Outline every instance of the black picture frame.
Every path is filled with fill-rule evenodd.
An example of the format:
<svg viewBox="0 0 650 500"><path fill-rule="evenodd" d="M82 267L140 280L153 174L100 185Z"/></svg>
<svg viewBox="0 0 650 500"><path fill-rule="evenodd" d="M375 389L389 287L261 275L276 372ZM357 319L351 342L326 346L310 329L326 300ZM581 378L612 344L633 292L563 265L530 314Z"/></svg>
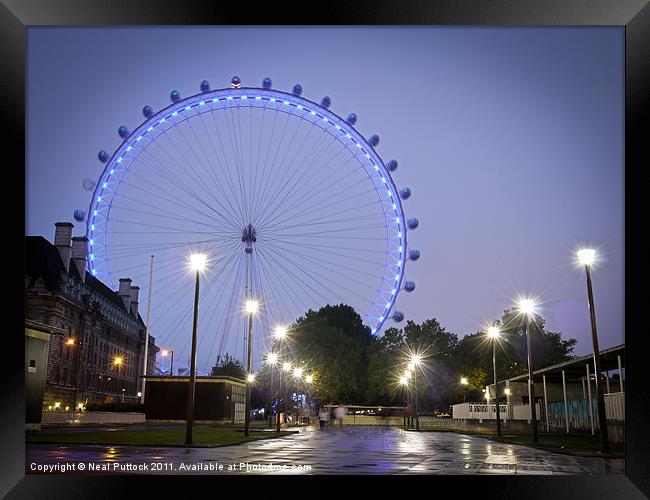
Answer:
<svg viewBox="0 0 650 500"><path fill-rule="evenodd" d="M329 2L320 6L288 4L283 8L267 3L259 7L238 2L129 0L3 0L0 10L3 109L5 149L17 153L17 160L11 164L5 161L5 169L20 173L19 165L25 166L25 79L26 29L30 26L175 25L269 25L273 24L328 25L343 24L374 25L573 26L621 26L625 30L625 212L630 219L625 223L626 293L626 377L625 476L501 476L497 477L471 476L419 477L408 480L426 480L421 486L443 492L443 485L451 481L462 491L473 490L481 498L492 496L520 498L642 498L650 495L649 435L647 410L650 392L644 382L646 328L635 328L640 311L644 311L645 295L628 293L628 285L644 281L637 264L643 256L641 244L647 220L635 225L631 218L641 206L642 171L650 165L648 139L641 131L647 128L650 93L650 7L647 0L515 0L385 1L380 4L367 0L346 3ZM5 223L13 230L10 249L12 264L6 270L15 272L16 284L8 284L17 306L5 309L12 321L4 337L5 354L2 381L1 478L0 493L8 498L123 498L139 484L144 484L149 496L168 491L172 481L185 487L197 480L215 480L210 477L156 477L155 481L141 481L142 476L110 476L25 475L24 399L23 356L6 354L23 352L24 346L19 332L24 326L24 298L17 289L22 280L19 262L23 262L25 219L9 215ZM224 477L208 486L214 494L222 491ZM16 187L16 204L27 201ZM385 478L371 478L380 487Z"/></svg>

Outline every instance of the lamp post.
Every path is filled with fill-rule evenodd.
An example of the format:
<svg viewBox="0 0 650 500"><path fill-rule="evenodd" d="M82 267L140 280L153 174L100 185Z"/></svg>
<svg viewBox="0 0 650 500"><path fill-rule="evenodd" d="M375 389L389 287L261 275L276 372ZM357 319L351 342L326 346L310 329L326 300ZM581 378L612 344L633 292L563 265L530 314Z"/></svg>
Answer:
<svg viewBox="0 0 650 500"><path fill-rule="evenodd" d="M288 378L288 373L291 368L291 363L285 361L282 366L282 370L280 370L280 381L278 391L278 395L279 393L278 399L282 394L282 380L283 372L287 373ZM279 411L277 417L277 426L276 431L280 433L280 424L281 424L280 420L281 416ZM285 410L285 422L286 420L286 387L283 395L285 396L283 399L284 403L282 406ZM286 379L285 381L285 387L286 385Z"/></svg>
<svg viewBox="0 0 650 500"><path fill-rule="evenodd" d="M463 401L465 404L466 400L466 395L467 389L466 389L469 383L467 378L465 377L461 377L460 382L460 384L464 387L463 390Z"/></svg>
<svg viewBox="0 0 650 500"><path fill-rule="evenodd" d="M142 384L140 394L140 403L144 404L146 390L146 381L148 358L148 352L150 329L150 321L151 303L152 287L153 267L154 255L151 254L149 283L147 307L147 319L145 335L145 343L143 357L143 373Z"/></svg>
<svg viewBox="0 0 650 500"><path fill-rule="evenodd" d="M74 401L75 409L79 405L78 401L78 396L80 381L81 355L82 346L83 342L81 340L77 346L75 338L71 337L66 340L65 345L71 348L78 347L75 351L75 357L74 361L75 367L75 382Z"/></svg>
<svg viewBox="0 0 650 500"><path fill-rule="evenodd" d="M302 381L303 369L299 367L296 367L293 372L296 391L295 390L296 395L296 399L298 397L299 387L299 382ZM298 413L299 413L298 409L299 409L297 401L296 402L296 423L297 421Z"/></svg>
<svg viewBox="0 0 650 500"><path fill-rule="evenodd" d="M585 267L590 315L595 373L598 403L598 415L600 427L603 453L609 453L610 449L609 447L608 432L604 399L604 394L602 385L600 355L597 332L595 312L590 269L595 259L595 250L591 249L582 249L577 253L580 263ZM591 405L591 400L588 404Z"/></svg>
<svg viewBox="0 0 650 500"><path fill-rule="evenodd" d="M412 371L413 365L411 364L410 363L405 371L404 377L405 376L407 380L407 385L410 380L413 374ZM408 419L408 428L412 428L412 417L409 410ZM406 396L406 400L407 408L410 404L410 393L407 389Z"/></svg>
<svg viewBox="0 0 650 500"><path fill-rule="evenodd" d="M270 367L271 373L271 387L270 391L271 395L272 402L275 395L273 389L273 376L274 368L278 362L278 354L272 351L268 354L266 359L267 363ZM273 419L272 404L271 405L269 421L269 426L272 427L273 423ZM276 411L277 409L277 398L276 400Z"/></svg>
<svg viewBox="0 0 650 500"><path fill-rule="evenodd" d="M206 262L206 256L203 254L192 254L190 257L190 267L195 273L195 285L194 308L192 337L190 367L188 390L186 418L186 444L192 444L193 438L194 403L196 376L196 358L197 336L198 311L200 272L204 269Z"/></svg>
<svg viewBox="0 0 650 500"><path fill-rule="evenodd" d="M406 394L408 383L408 379L406 375L404 375L400 377L400 384L402 385L403 391L403 395L404 405L406 408ZM403 425L406 430L406 412L404 412Z"/></svg>
<svg viewBox="0 0 650 500"><path fill-rule="evenodd" d="M165 357L170 356L170 367L169 372L170 376L173 376L173 368L174 354L174 350L167 349L163 349L161 353L161 356Z"/></svg>
<svg viewBox="0 0 650 500"><path fill-rule="evenodd" d="M418 368L421 362L421 357L418 355L413 355L411 358L411 363L408 367L413 366L414 379L415 393L415 409L416 427L417 432L420 430L419 421L418 390L417 379Z"/></svg>
<svg viewBox="0 0 650 500"><path fill-rule="evenodd" d="M276 395L276 432L280 433L281 421L281 411L282 406L280 403L281 399L282 387L282 374L283 370L278 367L279 377L279 384L278 389ZM275 329L274 335L275 339L279 342L286 338L287 328L281 325L277 325Z"/></svg>
<svg viewBox="0 0 650 500"><path fill-rule="evenodd" d="M253 381L252 361L252 329L253 315L257 312L258 306L258 302L252 299L248 299L245 305L245 309L249 316L248 339L248 356L247 365L248 377L246 389L245 420L245 425L244 434L247 438L250 434L250 420L251 386Z"/></svg>
<svg viewBox="0 0 650 500"><path fill-rule="evenodd" d="M531 409L531 420L533 435L533 442L538 442L536 413L534 384L533 377L533 365L531 345L530 324L530 315L533 314L535 305L534 301L530 299L521 299L518 305L519 312L525 316L525 332L527 340L527 353L529 401Z"/></svg>
<svg viewBox="0 0 650 500"><path fill-rule="evenodd" d="M311 416L311 404L310 389L311 385L313 382L313 374L309 374L305 376L306 390L307 405L308 413L308 420L307 424L309 425L309 420Z"/></svg>
<svg viewBox="0 0 650 500"><path fill-rule="evenodd" d="M494 382L495 390L496 416L497 436L501 437L502 435L501 431L500 414L499 400L498 391L497 372L496 365L496 344L500 334L499 330L496 326L492 326L488 328L488 335L492 342L492 350Z"/></svg>

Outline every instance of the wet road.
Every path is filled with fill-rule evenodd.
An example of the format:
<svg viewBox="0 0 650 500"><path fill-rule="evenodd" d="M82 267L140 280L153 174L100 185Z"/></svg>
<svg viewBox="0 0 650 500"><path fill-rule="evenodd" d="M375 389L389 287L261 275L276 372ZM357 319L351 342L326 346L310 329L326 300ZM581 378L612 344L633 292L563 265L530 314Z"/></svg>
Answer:
<svg viewBox="0 0 650 500"><path fill-rule="evenodd" d="M34 473L33 467L55 467L58 463L76 467L68 473L215 474L504 474L624 474L624 458L611 459L576 457L538 450L519 445L493 442L483 438L447 432L410 432L390 427L348 426L341 428L331 428L321 431L316 427L303 428L299 433L287 437L256 441L241 445L211 448L157 447L128 446L28 444L26 450L26 473ZM89 470L97 466L108 470Z"/></svg>

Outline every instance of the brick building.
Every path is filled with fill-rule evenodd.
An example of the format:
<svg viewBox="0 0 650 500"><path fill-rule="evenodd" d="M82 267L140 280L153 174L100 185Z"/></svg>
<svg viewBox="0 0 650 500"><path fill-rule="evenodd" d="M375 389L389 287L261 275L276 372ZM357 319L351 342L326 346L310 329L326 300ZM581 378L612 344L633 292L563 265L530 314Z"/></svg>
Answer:
<svg viewBox="0 0 650 500"><path fill-rule="evenodd" d="M41 236L26 236L26 324L41 326L50 331L43 401L43 407L73 408L81 404L116 401L137 402L142 378L146 327L138 311L139 299L139 287L133 286L129 278L120 279L119 291L113 291L87 271L87 254L88 240L84 237L72 237L73 224L59 221L56 225L54 245ZM149 339L147 374L154 374L157 348L151 335Z"/></svg>

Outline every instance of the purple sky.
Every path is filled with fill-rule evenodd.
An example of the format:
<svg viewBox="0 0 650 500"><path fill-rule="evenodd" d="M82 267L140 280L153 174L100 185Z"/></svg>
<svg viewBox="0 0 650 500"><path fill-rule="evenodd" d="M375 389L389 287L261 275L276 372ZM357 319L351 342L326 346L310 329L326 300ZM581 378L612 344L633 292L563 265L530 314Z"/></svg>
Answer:
<svg viewBox="0 0 650 500"><path fill-rule="evenodd" d="M213 88L226 87L233 75L240 75L244 85L259 86L264 76L271 76L275 88L289 91L297 82L303 86L303 96L317 102L325 95L332 97L332 111L343 116L355 111L359 118L356 128L367 137L377 132L382 140L377 150L385 161L396 158L400 168L392 175L398 186L410 186L414 194L404 205L407 216L420 219L420 227L409 235L409 246L421 250L421 260L407 263L406 276L418 283L415 293L399 295L398 306L408 318L419 322L432 316L461 337L507 309L517 292L540 294L548 327L578 339L576 354L587 354L591 349L584 275L574 265L574 250L584 243L599 248L600 260L593 277L601 349L624 342L623 297L624 216L623 121L623 28L583 28L176 28L84 29L30 28L28 32L28 98L27 233L53 239L54 221L71 220L74 209L87 209L91 195L80 186L84 177L97 178L101 172L97 150L113 151L120 143L116 128L123 124L132 129L141 123L143 104L159 109L169 104L169 91L177 88L184 97L198 92L199 81L208 78ZM83 223L74 223L77 236L84 233ZM142 296L146 297L146 283L140 283Z"/></svg>

